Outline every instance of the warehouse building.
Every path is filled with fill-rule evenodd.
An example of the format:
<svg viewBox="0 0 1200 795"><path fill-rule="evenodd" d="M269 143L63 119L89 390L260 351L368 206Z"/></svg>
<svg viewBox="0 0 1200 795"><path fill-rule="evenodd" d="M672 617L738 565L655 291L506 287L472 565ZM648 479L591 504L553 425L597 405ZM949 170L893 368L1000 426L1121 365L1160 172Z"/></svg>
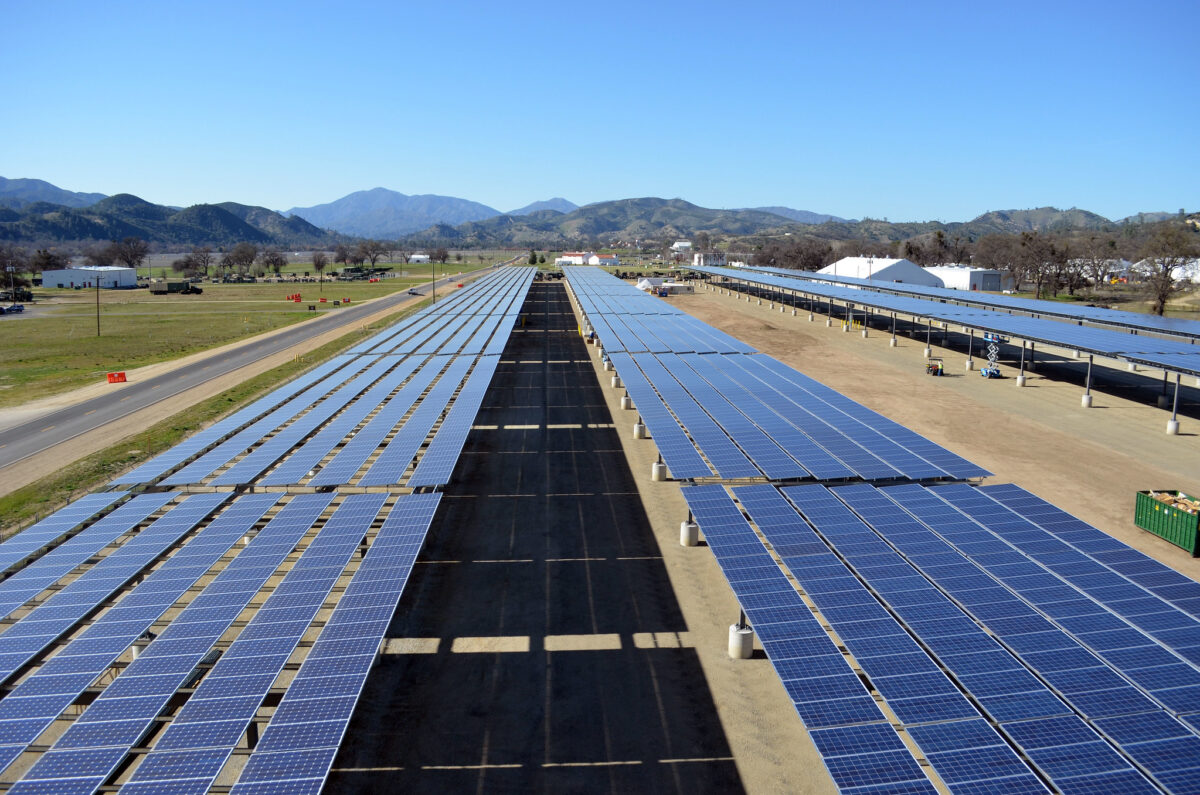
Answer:
<svg viewBox="0 0 1200 795"><path fill-rule="evenodd" d="M42 275L42 286L49 288L99 287L105 289L132 289L137 287L136 269L117 266L79 266L62 269L44 271Z"/></svg>

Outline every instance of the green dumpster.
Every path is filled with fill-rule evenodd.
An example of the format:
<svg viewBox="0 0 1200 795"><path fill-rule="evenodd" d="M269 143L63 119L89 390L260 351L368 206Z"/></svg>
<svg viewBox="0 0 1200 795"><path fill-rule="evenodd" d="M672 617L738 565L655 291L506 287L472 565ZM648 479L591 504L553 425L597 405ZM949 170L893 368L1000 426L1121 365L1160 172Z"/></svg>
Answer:
<svg viewBox="0 0 1200 795"><path fill-rule="evenodd" d="M1141 491L1136 494L1135 524L1140 528L1159 536L1189 552L1194 557L1200 556L1197 543L1200 524L1200 500L1179 491Z"/></svg>

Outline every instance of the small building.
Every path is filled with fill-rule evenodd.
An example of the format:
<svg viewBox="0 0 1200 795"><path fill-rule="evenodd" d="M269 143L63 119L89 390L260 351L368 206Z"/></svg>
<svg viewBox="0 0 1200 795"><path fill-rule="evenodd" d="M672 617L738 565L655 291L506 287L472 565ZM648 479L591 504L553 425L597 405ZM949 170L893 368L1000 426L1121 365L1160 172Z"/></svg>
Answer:
<svg viewBox="0 0 1200 795"><path fill-rule="evenodd" d="M593 252L565 252L555 259L555 266L574 265L586 265L589 257L593 256Z"/></svg>
<svg viewBox="0 0 1200 795"><path fill-rule="evenodd" d="M587 257L586 264L595 266L608 267L616 267L620 265L620 261L618 256L614 254L596 254L592 253Z"/></svg>
<svg viewBox="0 0 1200 795"><path fill-rule="evenodd" d="M408 260L409 264L429 264L431 261L430 255L423 253L415 253L410 255Z"/></svg>
<svg viewBox="0 0 1200 795"><path fill-rule="evenodd" d="M697 252L692 255L692 264L696 267L726 267L726 255L722 252Z"/></svg>
<svg viewBox="0 0 1200 795"><path fill-rule="evenodd" d="M916 264L906 259L877 258L873 257L846 257L818 271L817 274L850 277L885 282L901 283L937 287L943 286L941 280Z"/></svg>
<svg viewBox="0 0 1200 795"><path fill-rule="evenodd" d="M974 291L1001 292L1002 288L1003 274L998 270L982 268L965 265L952 264L947 265L928 266L923 270L939 279L943 287L951 289Z"/></svg>
<svg viewBox="0 0 1200 795"><path fill-rule="evenodd" d="M692 248L692 242L685 240L680 240L673 243L670 248L672 252L685 254L691 252Z"/></svg>
<svg viewBox="0 0 1200 795"><path fill-rule="evenodd" d="M62 269L47 270L42 273L42 286L49 288L99 287L103 289L133 289L137 287L136 269L119 266L76 266Z"/></svg>

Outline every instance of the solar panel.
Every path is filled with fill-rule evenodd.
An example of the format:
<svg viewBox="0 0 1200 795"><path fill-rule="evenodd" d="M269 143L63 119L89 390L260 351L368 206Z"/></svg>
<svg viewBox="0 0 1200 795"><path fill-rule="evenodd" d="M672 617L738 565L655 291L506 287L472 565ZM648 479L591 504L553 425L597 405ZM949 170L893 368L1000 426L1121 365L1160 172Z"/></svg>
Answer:
<svg viewBox="0 0 1200 795"><path fill-rule="evenodd" d="M272 494L253 494L237 498L201 532L57 654L58 665L73 660L85 660L87 668L70 688L42 686L43 680L57 680L52 670L44 675L39 671L18 684L0 703L0 765L8 765L24 751L84 689L131 645L232 546L245 534L280 497ZM110 724L97 738L107 739L132 735L134 741L145 731L129 724ZM63 738L63 747L70 747L72 741ZM75 730L86 736L86 727ZM47 689L60 691L45 695Z"/></svg>
<svg viewBox="0 0 1200 795"><path fill-rule="evenodd" d="M384 494L348 495L247 626L247 630L229 647L156 742L154 748L129 779L130 784L188 780L205 789L211 786L257 711L264 698L307 629L389 496ZM278 623L277 611L287 617L267 654L254 640L253 629Z"/></svg>
<svg viewBox="0 0 1200 795"><path fill-rule="evenodd" d="M0 544L0 572L7 570L63 537L124 497L128 493L121 491L85 495Z"/></svg>
<svg viewBox="0 0 1200 795"><path fill-rule="evenodd" d="M228 494L200 494L188 497L112 553L105 557L23 616L21 620L0 635L0 681L5 680L30 661L45 648L101 604L232 496Z"/></svg>
<svg viewBox="0 0 1200 795"><path fill-rule="evenodd" d="M125 534L179 495L174 492L137 495L105 516L0 582L0 616L6 616Z"/></svg>
<svg viewBox="0 0 1200 795"><path fill-rule="evenodd" d="M491 381L498 363L497 357L484 357L479 360L467 381L455 399L440 427L424 453L408 483L409 488L443 485L449 481Z"/></svg>
<svg viewBox="0 0 1200 795"><path fill-rule="evenodd" d="M301 787L318 791L328 772L365 679L387 625L402 594L441 496L437 494L416 494L401 498L389 513L366 556L268 724L257 747L253 750L232 792L252 792L265 786L277 786L292 792ZM345 708L326 719L338 723L319 732L297 731L296 724L311 725L314 713L304 707L326 708L331 698L346 697ZM344 633L375 642L371 653L347 657L339 644ZM373 607L353 607L351 600L366 595L386 597ZM341 660L343 673L330 675L326 664L331 660Z"/></svg>

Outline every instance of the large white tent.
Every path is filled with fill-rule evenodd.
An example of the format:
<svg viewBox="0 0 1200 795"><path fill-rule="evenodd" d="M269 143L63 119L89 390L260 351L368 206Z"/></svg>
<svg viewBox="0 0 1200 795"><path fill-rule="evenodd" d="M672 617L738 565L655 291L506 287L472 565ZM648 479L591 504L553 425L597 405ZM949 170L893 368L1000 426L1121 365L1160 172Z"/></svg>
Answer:
<svg viewBox="0 0 1200 795"><path fill-rule="evenodd" d="M822 269L818 273L823 274L935 287L941 287L943 282L934 275L907 259L899 259L864 257L846 257Z"/></svg>

